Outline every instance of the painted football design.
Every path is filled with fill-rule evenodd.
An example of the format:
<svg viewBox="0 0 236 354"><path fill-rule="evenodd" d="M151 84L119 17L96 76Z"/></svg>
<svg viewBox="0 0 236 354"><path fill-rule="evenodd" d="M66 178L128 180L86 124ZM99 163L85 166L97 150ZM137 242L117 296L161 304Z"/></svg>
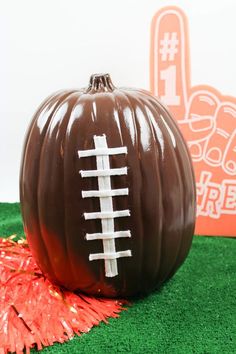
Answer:
<svg viewBox="0 0 236 354"><path fill-rule="evenodd" d="M196 201L194 176L190 156L184 140L176 124L167 109L154 97L146 91L127 88L117 88L113 85L109 75L96 74L91 77L89 86L85 89L58 92L47 99L39 108L33 118L26 137L22 161L20 184L20 195L25 232L32 252L39 266L47 277L56 283L72 290L78 290L86 293L111 297L130 296L147 293L157 288L173 275L185 259L190 249L194 230Z"/></svg>

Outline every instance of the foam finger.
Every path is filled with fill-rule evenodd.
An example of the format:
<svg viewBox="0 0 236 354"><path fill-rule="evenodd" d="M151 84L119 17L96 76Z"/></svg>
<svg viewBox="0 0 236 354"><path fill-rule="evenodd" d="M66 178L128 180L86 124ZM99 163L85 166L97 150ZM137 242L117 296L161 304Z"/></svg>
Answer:
<svg viewBox="0 0 236 354"><path fill-rule="evenodd" d="M188 44L187 21L185 14L179 9L175 7L167 7L161 10L153 17L151 32L151 64L150 68L151 80L151 89L154 94L161 98L164 103L167 104L177 120L183 119L188 100L189 80Z"/></svg>

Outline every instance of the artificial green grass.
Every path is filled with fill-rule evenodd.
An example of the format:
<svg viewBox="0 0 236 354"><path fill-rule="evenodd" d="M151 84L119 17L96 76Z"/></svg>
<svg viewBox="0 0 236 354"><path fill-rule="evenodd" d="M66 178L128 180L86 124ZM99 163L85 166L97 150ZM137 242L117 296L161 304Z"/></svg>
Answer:
<svg viewBox="0 0 236 354"><path fill-rule="evenodd" d="M108 325L102 323L96 327L92 328L90 332L63 344L56 344L43 350L43 353L97 354L130 353L143 353L187 354L196 353L207 354L236 353L236 239L217 237L194 237L192 249L186 261L174 277L160 290L143 299L135 300L132 305L127 311L123 311L118 319L110 319ZM13 204L1 203L0 208L0 236L8 236L12 234L23 235L19 204ZM33 354L37 350L32 350Z"/></svg>

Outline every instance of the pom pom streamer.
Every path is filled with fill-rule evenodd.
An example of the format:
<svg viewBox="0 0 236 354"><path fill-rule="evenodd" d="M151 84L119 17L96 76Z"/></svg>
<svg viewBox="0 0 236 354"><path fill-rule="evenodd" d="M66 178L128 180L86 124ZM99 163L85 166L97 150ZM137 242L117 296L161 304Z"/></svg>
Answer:
<svg viewBox="0 0 236 354"><path fill-rule="evenodd" d="M127 302L120 300L96 298L82 294L76 294L54 285L42 274L31 254L26 240L14 241L14 236L7 238L0 238L0 354L11 352L22 354L25 348L27 354L30 353L30 348L36 346L39 351L44 346L49 346L56 342L62 343L72 338L75 334L79 335L90 330L94 325L98 325L100 321L107 322L107 317L118 317L118 313L124 309L122 305L127 304Z"/></svg>

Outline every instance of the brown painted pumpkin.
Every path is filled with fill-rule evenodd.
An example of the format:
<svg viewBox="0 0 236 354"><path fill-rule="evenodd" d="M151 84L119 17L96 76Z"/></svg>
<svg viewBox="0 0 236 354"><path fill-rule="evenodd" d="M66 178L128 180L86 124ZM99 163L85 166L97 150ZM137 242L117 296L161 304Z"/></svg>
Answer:
<svg viewBox="0 0 236 354"><path fill-rule="evenodd" d="M26 236L33 254L43 272L53 281L72 290L79 290L89 294L98 294L111 297L136 295L148 292L158 287L175 273L186 257L191 245L195 219L195 188L193 171L189 154L181 133L166 108L148 92L126 88L118 89L112 85L111 78L107 75L92 75L88 89L58 92L47 99L40 107L33 118L26 139L22 162L20 187L22 212Z"/></svg>

